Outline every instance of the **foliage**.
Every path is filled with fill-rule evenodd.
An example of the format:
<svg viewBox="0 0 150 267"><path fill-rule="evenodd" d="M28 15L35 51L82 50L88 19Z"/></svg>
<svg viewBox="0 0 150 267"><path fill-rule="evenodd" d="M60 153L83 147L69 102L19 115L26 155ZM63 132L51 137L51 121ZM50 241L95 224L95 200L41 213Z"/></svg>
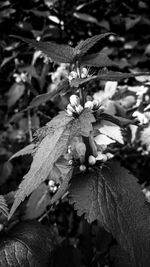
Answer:
<svg viewBox="0 0 150 267"><path fill-rule="evenodd" d="M18 220L22 221L35 219L57 228L55 239L59 238L59 246L52 256L52 266L117 266L149 266L149 209L148 205L149 199L149 142L150 106L149 67L149 15L147 11L149 6L146 1L123 3L118 5L117 1L72 1L71 5L68 1L38 1L33 0L17 2L3 0L0 6L0 25L1 29L0 56L1 71L0 75L2 94L0 100L2 105L0 109L1 127L0 136L1 142L0 163L1 175L0 231L5 240L1 244L1 264L6 265L3 253L8 254L10 248L17 247L17 255L19 259L18 245L24 253L24 264L26 264L26 245L30 249L30 253L37 254L27 241L30 230L34 235L34 230L27 227L24 240L13 241L21 235L19 228L14 229L15 237L9 237L9 231ZM49 265L50 260L49 256L45 254L45 266ZM5 243L6 230L8 238L8 247ZM39 237L42 241L42 230L39 229ZM41 253L48 250L47 245ZM73 209L77 210L77 217ZM130 259L127 263L125 258ZM49 235L50 240L54 239Z"/></svg>

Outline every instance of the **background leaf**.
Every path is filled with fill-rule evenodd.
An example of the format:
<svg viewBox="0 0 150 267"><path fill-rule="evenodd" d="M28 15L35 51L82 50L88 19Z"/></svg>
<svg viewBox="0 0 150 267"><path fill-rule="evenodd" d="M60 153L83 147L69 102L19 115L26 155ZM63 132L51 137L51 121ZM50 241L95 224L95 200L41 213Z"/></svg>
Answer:
<svg viewBox="0 0 150 267"><path fill-rule="evenodd" d="M8 106L9 108L13 106L22 96L24 93L25 89L25 85L22 83L14 83L10 88L7 94L8 102Z"/></svg>
<svg viewBox="0 0 150 267"><path fill-rule="evenodd" d="M19 267L24 266L28 267L32 266L41 267L41 266L45 267L49 266L51 258L51 252L54 246L53 243L53 236L49 228L35 221L29 222L23 222L19 224L15 225L9 233L7 233L7 237L1 238L0 247L0 266L3 267L17 266Z"/></svg>

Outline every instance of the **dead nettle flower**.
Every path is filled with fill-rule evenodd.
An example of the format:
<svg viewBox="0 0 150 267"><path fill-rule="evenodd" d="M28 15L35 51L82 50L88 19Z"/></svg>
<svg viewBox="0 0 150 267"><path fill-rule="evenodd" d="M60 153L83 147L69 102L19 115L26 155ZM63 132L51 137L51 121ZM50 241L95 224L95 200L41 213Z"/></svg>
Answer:
<svg viewBox="0 0 150 267"><path fill-rule="evenodd" d="M83 108L80 104L80 98L76 95L71 95L70 98L70 104L67 105L67 112L69 116L73 116L73 114L80 114L82 112Z"/></svg>
<svg viewBox="0 0 150 267"><path fill-rule="evenodd" d="M13 76L15 79L16 83L27 82L29 78L29 77L27 72L23 72L21 73L14 73Z"/></svg>

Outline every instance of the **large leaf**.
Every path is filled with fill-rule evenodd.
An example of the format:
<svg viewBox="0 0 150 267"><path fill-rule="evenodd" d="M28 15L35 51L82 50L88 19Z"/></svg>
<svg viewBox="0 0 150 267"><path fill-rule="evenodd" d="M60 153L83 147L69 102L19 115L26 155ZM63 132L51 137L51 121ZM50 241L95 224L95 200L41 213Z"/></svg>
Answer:
<svg viewBox="0 0 150 267"><path fill-rule="evenodd" d="M132 267L139 267L141 266L146 267L150 265L150 256L149 252L150 246L150 213L149 208L146 203L144 195L141 190L140 186L133 175L132 175L117 162L112 162L111 164L102 168L102 170L92 171L85 174L81 174L73 178L70 188L70 202L74 203L79 215L85 214L85 216L90 223L97 219L105 229L113 234L123 248L130 254L132 261Z"/></svg>
<svg viewBox="0 0 150 267"><path fill-rule="evenodd" d="M109 58L105 53L97 53L93 54L81 57L79 61L81 65L87 66L102 67L116 66L116 64L111 60Z"/></svg>
<svg viewBox="0 0 150 267"><path fill-rule="evenodd" d="M43 42L30 39L18 36L14 36L12 37L18 38L23 41L27 43L38 50L39 50L44 53L54 61L61 63L69 63L73 62L74 56L74 49L71 47L67 45L61 45L51 42Z"/></svg>
<svg viewBox="0 0 150 267"><path fill-rule="evenodd" d="M60 157L66 153L67 148L68 144L76 134L77 135L89 136L90 132L93 128L92 129L92 124L95 120L94 116L89 109L85 109L77 119L73 119L73 117L69 117L66 112L62 112L48 123L47 122L46 132L41 136L39 144L34 154L33 161L30 168L29 172L25 175L23 180L19 186L19 188L15 196L15 200L12 207L10 212L9 219L13 214L22 201L28 196L44 181L45 181L52 170L54 165ZM68 167L68 172L65 179L69 181L72 176ZM67 187L66 180L63 185L65 191ZM59 190L59 197L61 194Z"/></svg>
<svg viewBox="0 0 150 267"><path fill-rule="evenodd" d="M51 42L46 42L38 41L18 36L13 35L11 36L19 39L27 43L33 47L39 50L44 53L54 61L61 63L73 63L78 60L85 54L87 53L90 48L94 46L97 42L109 35L114 33L106 33L104 34L96 35L90 38L88 38L84 41L81 42L74 48L70 46L66 45L62 45Z"/></svg>
<svg viewBox="0 0 150 267"><path fill-rule="evenodd" d="M80 129L80 134L83 136L87 137L91 134L90 133L93 129L92 123L95 122L95 118L90 109L86 108L86 110L85 108L79 117L78 122Z"/></svg>
<svg viewBox="0 0 150 267"><path fill-rule="evenodd" d="M53 167L54 164L61 155L66 151L67 147L68 140L70 136L71 128L72 124L71 123L72 117L64 119L64 116L61 114L54 119L49 123L49 134L46 135L44 139L40 142L39 146L37 149L32 162L31 167L28 173L25 175L23 180L19 186L19 188L15 196L15 200L10 212L9 219L15 211L16 209L25 198L27 196L32 193L32 191L38 187L42 182L46 180ZM56 122L55 124L55 120L56 118Z"/></svg>

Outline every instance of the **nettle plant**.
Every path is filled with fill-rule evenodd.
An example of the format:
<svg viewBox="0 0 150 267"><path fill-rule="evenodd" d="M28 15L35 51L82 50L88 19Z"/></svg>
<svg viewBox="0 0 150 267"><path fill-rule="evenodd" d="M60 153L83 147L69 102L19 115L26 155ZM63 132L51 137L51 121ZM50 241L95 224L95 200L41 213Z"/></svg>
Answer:
<svg viewBox="0 0 150 267"><path fill-rule="evenodd" d="M124 73L110 71L106 68L117 65L105 54L100 52L93 54L88 53L92 47L112 33L105 33L107 34L96 35L81 42L74 48L67 45L61 45L50 42L39 42L25 38L17 37L39 50L54 62L65 63L69 63L71 71L67 77L61 81L54 92L37 96L31 103L29 108L35 107L44 101L49 100L52 96L66 93L70 93L69 103L64 111L61 112L43 127L36 131L34 141L23 149L16 153L12 158L28 154L32 154L33 160L29 171L24 177L16 193L14 202L9 215L9 220L20 204L27 197L45 181L49 179L49 185L53 190L53 195L48 204L52 205L60 200L64 195L68 194L69 202L73 204L79 216L84 215L89 223L98 220L100 224L115 237L120 244L131 256L132 266L149 266L150 262L150 213L140 186L137 182L136 178L117 161L113 158L114 156L109 149L112 146L118 145L123 146L124 142L123 132L126 126L133 122L128 119L118 117L107 113L102 101L88 99L85 85L94 79L109 81L118 81L122 79L137 76L142 74ZM95 75L90 75L86 67L99 67L99 72Z"/></svg>

